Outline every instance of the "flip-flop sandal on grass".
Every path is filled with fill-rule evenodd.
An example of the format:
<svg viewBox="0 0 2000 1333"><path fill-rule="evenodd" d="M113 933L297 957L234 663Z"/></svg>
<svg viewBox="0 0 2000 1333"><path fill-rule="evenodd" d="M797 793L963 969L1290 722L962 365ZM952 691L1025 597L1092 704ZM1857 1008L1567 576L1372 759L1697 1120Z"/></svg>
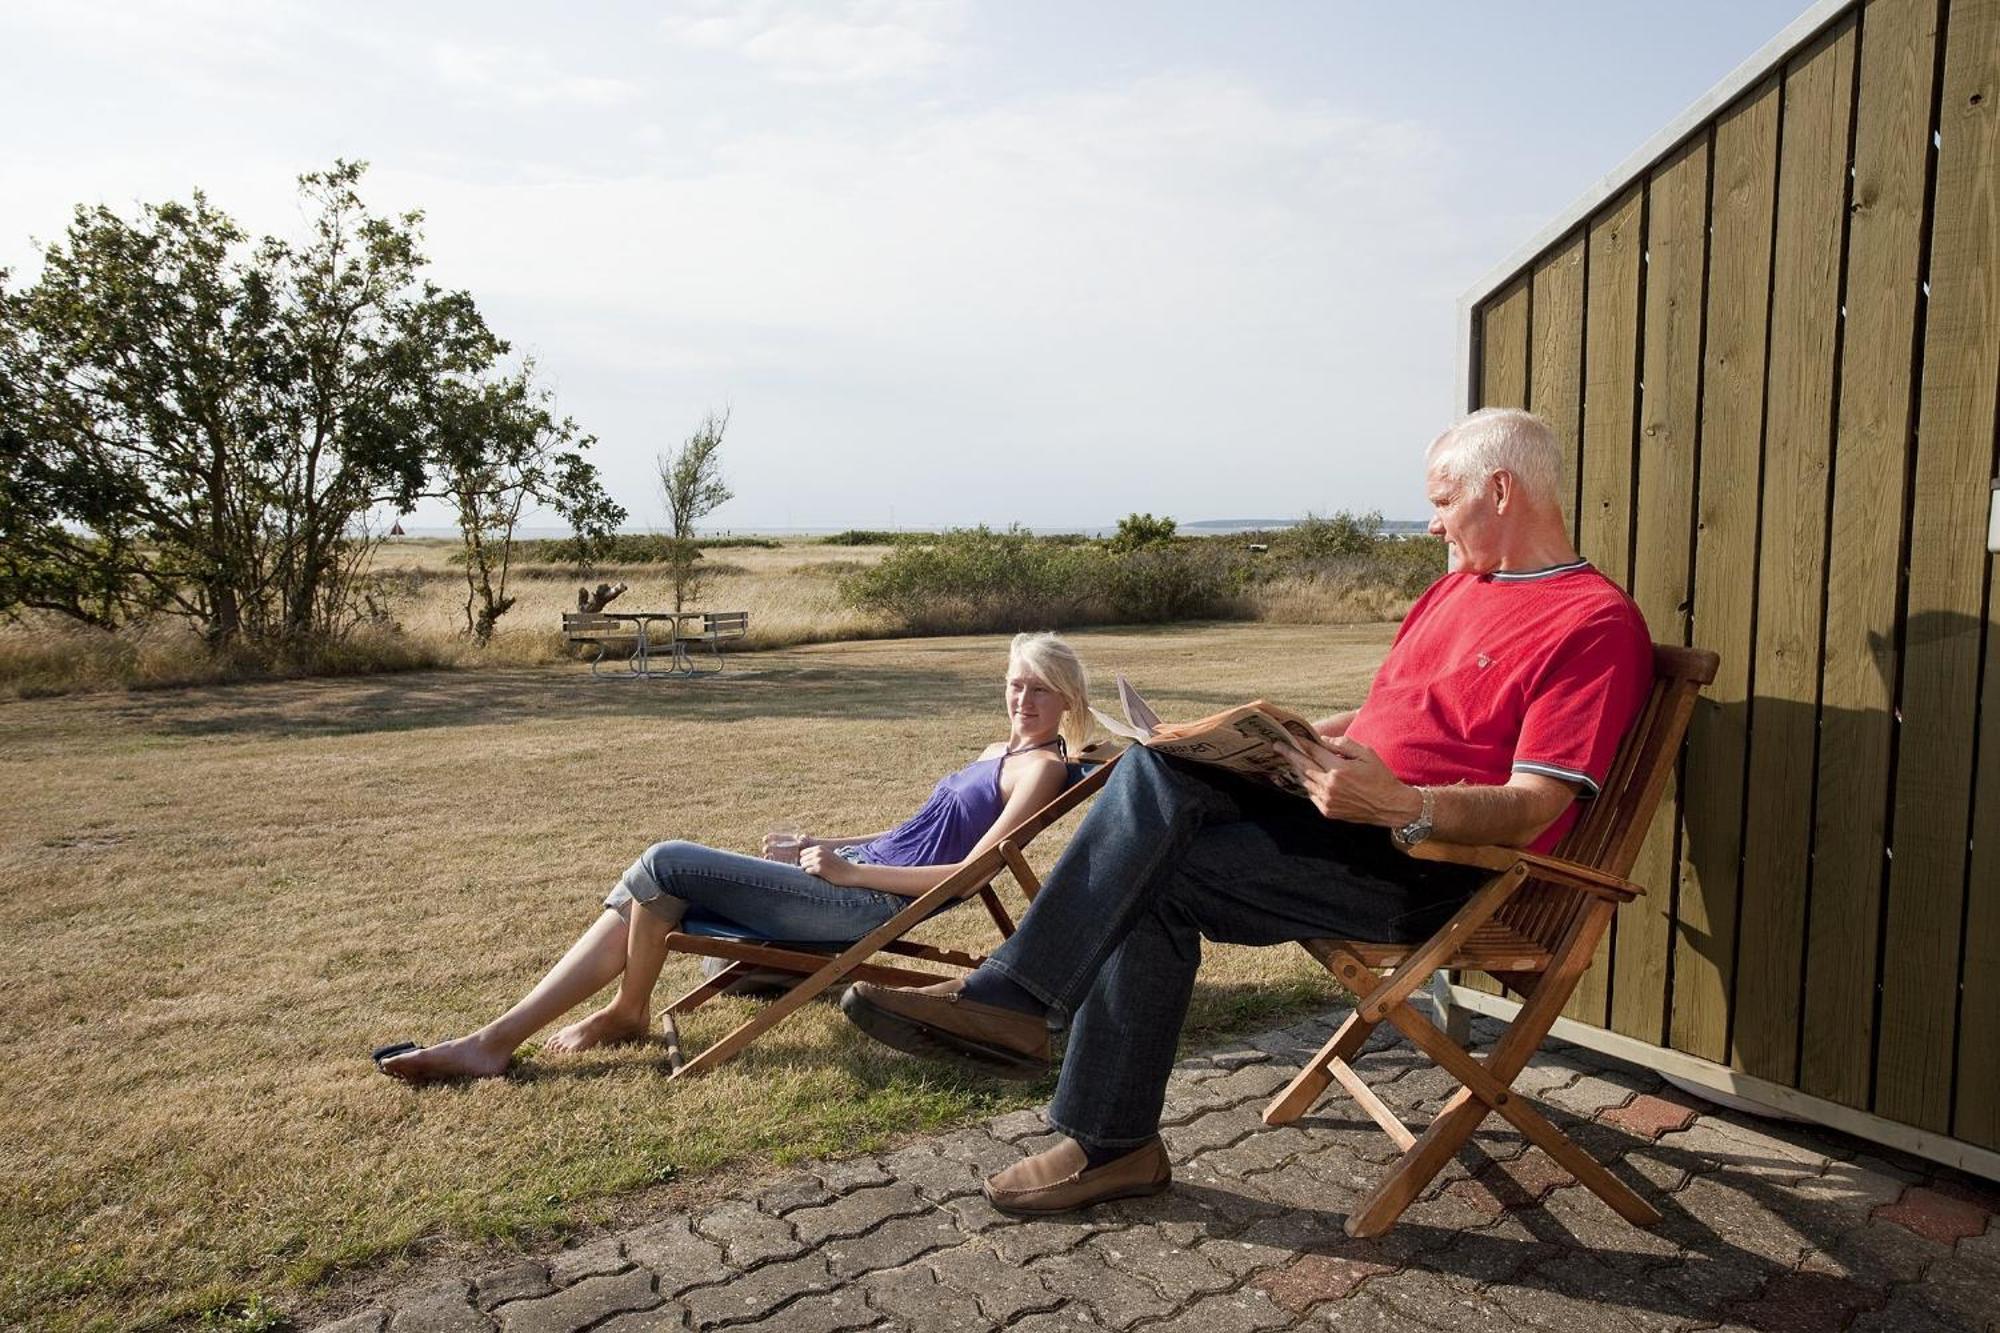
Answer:
<svg viewBox="0 0 2000 1333"><path fill-rule="evenodd" d="M377 1048L371 1053L371 1057L379 1072L386 1074L385 1062L392 1058L425 1049L423 1044L410 1041L401 1041Z"/></svg>

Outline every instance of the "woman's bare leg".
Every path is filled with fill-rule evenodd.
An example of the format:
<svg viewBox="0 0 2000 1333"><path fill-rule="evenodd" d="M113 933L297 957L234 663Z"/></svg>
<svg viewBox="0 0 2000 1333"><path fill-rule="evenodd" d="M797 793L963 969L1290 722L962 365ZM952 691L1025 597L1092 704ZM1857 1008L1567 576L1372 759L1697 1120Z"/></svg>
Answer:
<svg viewBox="0 0 2000 1333"><path fill-rule="evenodd" d="M504 1072L516 1047L562 1013L596 993L622 974L626 964L628 928L624 917L608 908L525 997L496 1019L471 1034L385 1061L381 1068L393 1076L419 1082L442 1079L492 1077ZM628 909L640 917L652 915L636 907Z"/></svg>
<svg viewBox="0 0 2000 1333"><path fill-rule="evenodd" d="M585 1018L558 1031L543 1047L550 1052L574 1052L601 1045L642 1040L648 1035L650 1000L667 955L666 938L685 912L685 903L664 895L647 904L634 904L629 910L625 960L617 992L608 1005Z"/></svg>

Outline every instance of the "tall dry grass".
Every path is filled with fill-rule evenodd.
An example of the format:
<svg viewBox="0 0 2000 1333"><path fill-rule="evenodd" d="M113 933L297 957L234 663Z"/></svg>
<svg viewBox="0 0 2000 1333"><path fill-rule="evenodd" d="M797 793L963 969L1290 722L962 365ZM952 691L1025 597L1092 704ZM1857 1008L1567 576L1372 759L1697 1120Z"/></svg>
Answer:
<svg viewBox="0 0 2000 1333"><path fill-rule="evenodd" d="M1254 620L1282 624L1317 625L1356 624L1384 621L1400 621L1415 599L1405 592L1349 571L1317 571L1305 574L1286 575L1250 586L1243 594Z"/></svg>
<svg viewBox="0 0 2000 1333"><path fill-rule="evenodd" d="M243 654L213 654L175 621L109 635L37 613L0 626L0 698L30 698L97 690L202 685L244 680L431 669L467 670L530 666L572 660L560 633L561 612L574 609L579 583L624 582L631 586L612 609L653 610L672 606L671 581L661 565L607 566L581 580L571 568L528 565L513 570L507 591L518 599L487 645L476 644L468 637L463 568L450 563L459 543L435 539L400 539L380 547L370 568L387 621L362 625L342 641L274 661ZM709 557L710 573L695 607L750 612L750 633L738 648L749 651L909 634L911 623L952 622L949 606L914 618L857 609L842 597L842 578L880 563L893 547L836 547L792 539L775 548L720 548ZM1249 582L1221 613L1274 624L1354 624L1399 619L1412 600L1408 590L1392 587L1365 560Z"/></svg>
<svg viewBox="0 0 2000 1333"><path fill-rule="evenodd" d="M108 689L146 689L230 683L255 679L358 675L447 667L467 663L465 647L441 637L413 636L382 625L364 624L339 642L315 644L305 651L272 658L248 653L212 650L180 622L161 622L113 634L50 616L31 616L0 628L0 698L27 699Z"/></svg>
<svg viewBox="0 0 2000 1333"><path fill-rule="evenodd" d="M113 634L80 626L55 615L32 613L0 626L0 698L30 698L103 689L142 689L312 675L343 675L418 669L477 669L535 665L570 660L560 632L561 612L575 609L578 583L625 582L631 586L612 609L647 610L672 606L671 581L660 566L605 567L580 581L572 569L529 566L513 571L507 591L518 599L488 644L475 644L466 633L464 570L449 563L457 542L420 539L384 544L370 567L387 622L362 624L343 640L277 661L246 653L212 652L179 622L166 620ZM738 647L755 650L891 634L896 628L882 618L850 608L840 599L841 576L881 558L887 548L832 548L789 542L779 549L726 548L715 553L698 608L750 612L750 634Z"/></svg>

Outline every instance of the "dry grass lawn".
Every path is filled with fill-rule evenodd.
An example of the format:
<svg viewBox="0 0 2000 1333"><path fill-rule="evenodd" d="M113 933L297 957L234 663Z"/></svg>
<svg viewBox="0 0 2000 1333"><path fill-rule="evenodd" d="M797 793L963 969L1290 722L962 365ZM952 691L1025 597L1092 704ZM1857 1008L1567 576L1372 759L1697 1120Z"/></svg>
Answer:
<svg viewBox="0 0 2000 1333"><path fill-rule="evenodd" d="M573 660L560 634L561 612L574 609L579 579L568 566L515 566L506 591L518 600L485 646L466 637L464 567L449 563L461 546L453 540L423 538L388 541L374 552L371 569L384 580L375 597L388 612L389 624L364 623L338 643L326 645L304 660L270 665L247 655L211 654L184 623L168 618L110 635L41 611L0 619L0 701L100 690L163 688L289 676L350 675L416 669L492 670ZM881 560L893 548L828 546L792 537L776 548L718 547L707 553L708 578L692 607L750 612L746 650L893 636L904 631L891 618L851 607L841 596L842 576ZM1379 571L1358 568L1291 574L1250 584L1242 592L1241 612L1246 619L1296 625L1362 624L1401 619L1412 599L1379 581ZM630 585L613 610L656 610L672 606L671 582L660 564L599 569L589 579Z"/></svg>
<svg viewBox="0 0 2000 1333"><path fill-rule="evenodd" d="M362 1283L414 1255L473 1254L732 1183L801 1157L871 1149L897 1136L1040 1100L1047 1089L987 1084L876 1049L818 1005L713 1078L669 1086L657 1045L564 1060L525 1058L507 1080L417 1092L380 1077L365 1058L376 1043L460 1032L514 999L595 915L597 898L647 842L672 835L745 850L780 819L824 833L882 828L915 808L936 776L1000 734L1003 637L831 644L755 654L704 682L592 682L578 665L299 681L0 704L0 930L11 1009L1 1035L0 1326L127 1326L184 1319L257 1294L290 1311L324 1309L328 1282ZM1172 713L1207 711L1255 692L1313 712L1355 704L1386 647L1391 628L1236 625L1075 634L1103 682L1122 669ZM1205 964L1191 1039L1262 1023L1331 993L1301 953L1215 949ZM967 910L936 923L940 934L983 943L983 915ZM715 1005L688 1032L703 1042L744 1011ZM693 968L677 963L662 987L687 984Z"/></svg>

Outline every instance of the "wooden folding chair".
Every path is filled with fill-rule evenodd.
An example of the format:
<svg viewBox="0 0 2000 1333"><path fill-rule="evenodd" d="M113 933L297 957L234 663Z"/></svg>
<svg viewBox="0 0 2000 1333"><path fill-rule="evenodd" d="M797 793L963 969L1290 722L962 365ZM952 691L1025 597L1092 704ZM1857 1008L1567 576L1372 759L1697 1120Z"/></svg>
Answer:
<svg viewBox="0 0 2000 1333"><path fill-rule="evenodd" d="M1360 1002L1328 1043L1263 1111L1266 1124L1286 1124L1300 1117L1335 1080L1404 1152L1344 1224L1349 1236L1377 1236L1386 1231L1491 1113L1496 1111L1630 1222L1647 1227L1660 1221L1659 1213L1584 1152L1511 1088L1567 1001L1617 908L1644 891L1627 879L1674 765L1699 689L1714 680L1719 658L1713 652L1654 645L1654 684L1644 708L1625 739L1608 781L1552 855L1539 855L1512 848L1420 843L1412 855L1486 868L1495 874L1433 938L1415 946L1320 938L1303 944ZM1373 1030L1385 1020L1463 1085L1422 1133L1414 1134L1350 1066ZM1409 1002L1438 968L1481 970L1524 998L1523 1006L1489 1055L1476 1058Z"/></svg>
<svg viewBox="0 0 2000 1333"><path fill-rule="evenodd" d="M1070 781L1063 791L993 847L925 893L910 900L902 910L858 941L774 941L714 920L688 922L667 937L668 952L723 959L730 965L670 1003L663 1020L673 1078L703 1073L734 1057L764 1032L836 984L861 980L892 986L923 986L947 980L948 976L877 960L878 953L970 969L985 961L981 955L903 939L904 934L937 913L975 896L983 903L1003 938L1011 936L1015 925L992 885L1001 872L1009 873L1031 904L1041 885L1022 852L1031 840L1095 794L1108 778L1117 752L1092 748L1070 764ZM689 1060L682 1053L677 1018L714 999L754 969L777 970L802 978L745 1022Z"/></svg>

